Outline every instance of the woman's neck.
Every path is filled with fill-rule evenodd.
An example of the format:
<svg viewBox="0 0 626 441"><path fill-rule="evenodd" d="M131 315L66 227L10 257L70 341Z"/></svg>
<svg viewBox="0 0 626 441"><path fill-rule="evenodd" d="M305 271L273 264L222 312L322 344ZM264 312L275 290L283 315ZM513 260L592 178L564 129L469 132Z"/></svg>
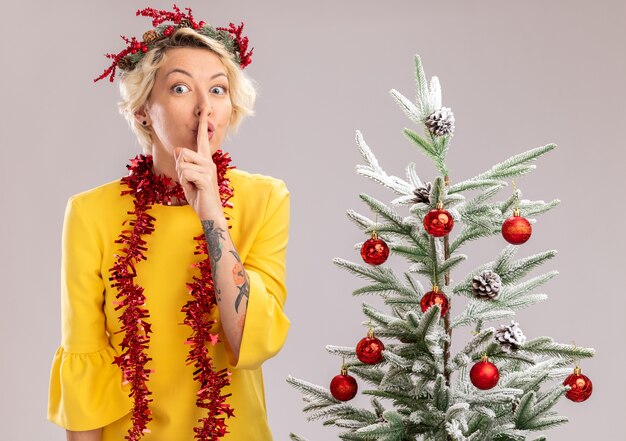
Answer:
<svg viewBox="0 0 626 441"><path fill-rule="evenodd" d="M174 157L166 153L162 152L162 150L153 145L152 153L153 165L153 174L169 177L174 182L179 183L176 171L175 161ZM172 197L170 205L176 206L187 205L189 204L185 199L181 200L175 197Z"/></svg>

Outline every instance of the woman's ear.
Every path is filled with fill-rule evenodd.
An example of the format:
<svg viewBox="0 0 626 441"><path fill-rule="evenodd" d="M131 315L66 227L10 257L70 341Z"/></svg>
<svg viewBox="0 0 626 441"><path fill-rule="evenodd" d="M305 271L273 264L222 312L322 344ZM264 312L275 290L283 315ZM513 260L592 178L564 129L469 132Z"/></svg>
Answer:
<svg viewBox="0 0 626 441"><path fill-rule="evenodd" d="M145 104L144 104L137 109L134 114L135 120L141 125L145 127L146 127L151 124L148 113L147 113Z"/></svg>

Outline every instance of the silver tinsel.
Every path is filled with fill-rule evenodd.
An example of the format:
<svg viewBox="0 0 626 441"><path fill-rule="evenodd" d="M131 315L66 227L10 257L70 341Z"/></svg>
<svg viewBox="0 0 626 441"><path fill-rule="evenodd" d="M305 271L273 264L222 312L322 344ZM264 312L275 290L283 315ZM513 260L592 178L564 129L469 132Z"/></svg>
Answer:
<svg viewBox="0 0 626 441"><path fill-rule="evenodd" d="M427 183L420 187L413 190L415 198L413 199L414 203L420 203L429 204L430 200L431 182L427 182Z"/></svg>
<svg viewBox="0 0 626 441"><path fill-rule="evenodd" d="M511 325L503 325L498 328L494 337L496 341L500 344L504 352L510 353L518 350L519 348L527 339L520 328L518 323L511 321Z"/></svg>
<svg viewBox="0 0 626 441"><path fill-rule="evenodd" d="M485 297L491 299L493 299L497 297L500 291L501 285L501 281L500 276L491 270L486 270L472 278L472 292L478 297Z"/></svg>
<svg viewBox="0 0 626 441"><path fill-rule="evenodd" d="M454 116L450 108L442 107L435 111L426 118L425 123L426 126L431 133L436 136L443 136L452 135L454 128L454 123L455 121Z"/></svg>

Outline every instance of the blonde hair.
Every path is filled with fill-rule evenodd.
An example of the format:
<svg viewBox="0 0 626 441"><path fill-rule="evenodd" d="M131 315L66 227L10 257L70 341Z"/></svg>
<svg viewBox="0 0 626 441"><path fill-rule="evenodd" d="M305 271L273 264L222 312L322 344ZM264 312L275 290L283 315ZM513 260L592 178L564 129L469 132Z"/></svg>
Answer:
<svg viewBox="0 0 626 441"><path fill-rule="evenodd" d="M248 115L254 115L253 108L257 93L255 84L240 68L234 57L221 42L201 34L190 28L180 27L171 37L158 42L156 46L146 53L133 70L123 71L120 80L120 93L122 100L117 103L120 112L126 119L131 129L136 136L145 154L152 154L152 146L151 131L138 122L135 118L135 113L147 100L153 87L157 71L166 59L166 52L168 48L186 47L207 48L216 54L224 65L229 82L230 96L232 107L232 113L228 131L235 133L244 117Z"/></svg>

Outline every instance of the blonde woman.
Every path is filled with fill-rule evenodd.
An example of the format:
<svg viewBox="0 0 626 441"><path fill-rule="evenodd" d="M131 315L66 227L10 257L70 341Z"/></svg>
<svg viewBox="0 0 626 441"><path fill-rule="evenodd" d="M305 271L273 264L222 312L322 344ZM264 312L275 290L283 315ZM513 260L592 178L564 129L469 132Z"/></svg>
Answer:
<svg viewBox="0 0 626 441"><path fill-rule="evenodd" d="M215 28L195 20L189 8L182 12L175 6L171 12L147 8L136 13L153 18L154 28L143 34L143 40L126 39L127 47L117 55L109 54L114 63L98 79L113 77L120 68L121 110L145 152L130 160L128 176L69 197L65 214L62 244L62 342L55 355L51 371L48 418L65 429L68 441L164 440L218 439L247 441L272 439L266 416L262 364L281 350L291 325L283 310L286 297L286 251L289 227L289 192L282 180L233 168L229 155L220 150L228 132L236 130L243 117L252 113L256 89L243 71L251 57L241 27Z"/></svg>

